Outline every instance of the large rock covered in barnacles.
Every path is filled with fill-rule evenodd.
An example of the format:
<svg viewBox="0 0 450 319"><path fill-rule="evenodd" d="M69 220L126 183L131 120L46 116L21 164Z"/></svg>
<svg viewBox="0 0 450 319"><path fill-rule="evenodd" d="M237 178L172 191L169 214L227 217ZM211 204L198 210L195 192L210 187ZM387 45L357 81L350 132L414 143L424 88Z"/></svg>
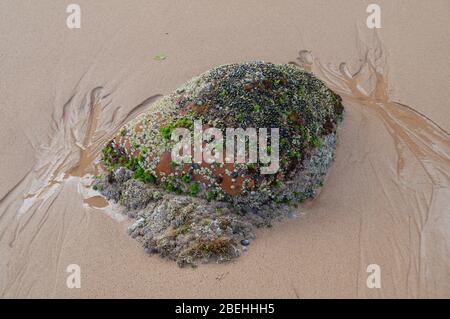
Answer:
<svg viewBox="0 0 450 319"><path fill-rule="evenodd" d="M148 183L154 183L167 191L201 197L211 200L231 201L245 209L257 210L260 206L270 202L298 202L313 196L315 189L320 186L331 161L336 140L336 127L342 116L343 109L340 98L313 75L290 65L282 65L260 62L243 63L217 67L191 80L170 95L166 96L144 114L123 127L120 132L103 150L103 164L111 170L123 166L134 171L133 178ZM279 169L271 174L261 174L261 168L268 165L260 163L212 163L202 162L178 163L171 158L171 151L177 141L170 138L175 128L186 128L193 131L195 121L201 121L203 128L215 127L223 131L224 158L226 154L226 128L267 128L269 133L271 128L279 128ZM266 154L271 155L270 137Z"/></svg>
<svg viewBox="0 0 450 319"><path fill-rule="evenodd" d="M119 202L135 221L128 231L146 250L177 261L179 265L195 264L197 260L215 260L221 262L239 256L241 250L253 237L252 226L269 225L273 218L289 213L290 206L313 196L320 186L331 163L336 142L336 128L343 115L342 99L311 74L292 65L279 65L261 62L220 66L192 79L174 92L152 105L151 109L123 127L117 135L103 149L102 162L107 174L98 177L94 187L109 199ZM246 147L243 162L236 162L228 143L230 130L240 128L245 132L257 131L257 161L249 162L250 152ZM214 153L223 155L212 162L203 158L201 150L218 140L201 134L211 128L217 128L223 138L223 144L217 144ZM193 155L187 163L171 157L180 141L174 135L182 129L192 143L181 152ZM266 161L260 161L260 155L265 155ZM268 135L261 139L264 128ZM201 137L198 145L198 130Z"/></svg>

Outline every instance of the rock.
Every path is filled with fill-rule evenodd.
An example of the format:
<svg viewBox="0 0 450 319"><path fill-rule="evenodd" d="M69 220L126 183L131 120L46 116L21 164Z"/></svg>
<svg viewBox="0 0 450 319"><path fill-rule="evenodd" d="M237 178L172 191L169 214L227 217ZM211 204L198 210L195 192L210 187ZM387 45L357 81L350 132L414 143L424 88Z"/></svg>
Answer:
<svg viewBox="0 0 450 319"><path fill-rule="evenodd" d="M250 241L246 239L242 239L244 240L241 240L241 245L246 246L248 246L250 243Z"/></svg>
<svg viewBox="0 0 450 319"><path fill-rule="evenodd" d="M125 167L120 167L114 172L114 176L115 180L119 183L123 183L132 178L133 174L133 172L124 168Z"/></svg>
<svg viewBox="0 0 450 319"><path fill-rule="evenodd" d="M107 145L103 152L105 165L126 166L131 168L139 179L163 185L168 191L208 198L211 191L225 201L239 201L242 205L257 206L273 201L298 202L315 195L314 189L320 186L331 162L336 140L336 128L342 117L343 109L340 98L313 75L292 65L279 65L257 61L253 62L220 66L190 80L172 94L163 98L147 112L126 125L120 132L126 132L124 137L121 133ZM173 164L170 154L174 144L170 139L172 131L177 127L193 130L194 122L202 120L202 126L219 128L222 132L226 141L226 128L279 129L279 153L274 153L280 160L278 169L272 174L261 174L264 164L256 163L244 167L234 164L224 169L235 184L241 176L250 186L232 185L219 177L224 172L205 162L200 163ZM258 196L248 197L248 191L254 191ZM116 179L123 179L121 170ZM224 111L223 105L229 107L230 111ZM198 181L195 186L191 184L192 180ZM253 90L247 90L250 84Z"/></svg>
<svg viewBox="0 0 450 319"><path fill-rule="evenodd" d="M298 214L294 212L290 211L288 214L288 218L290 219L294 219L298 218Z"/></svg>
<svg viewBox="0 0 450 319"><path fill-rule="evenodd" d="M152 247L150 248L146 248L145 251L146 253L151 254L157 254L159 252L156 248Z"/></svg>
<svg viewBox="0 0 450 319"><path fill-rule="evenodd" d="M176 261L181 266L203 260L226 261L239 256L239 243L246 249L250 242L247 238L254 238L252 227L271 226L272 220L281 216L296 217L289 206L315 196L317 188L321 187L332 161L337 139L337 127L343 116L341 98L329 89L313 75L292 65L280 65L257 61L248 63L224 65L210 70L192 79L154 104L147 113L142 114L124 126L102 151L102 164L112 172L98 179L94 186L105 196L125 206L128 214L136 219L129 231L146 249ZM278 170L263 175L264 163L214 163L200 162L178 163L171 158L171 152L176 142L171 139L173 131L179 127L193 132L194 124L199 121L202 128L211 127L217 128L222 132L225 144L227 128L256 129L279 130L279 139L275 140L275 133L270 133L267 152L274 165L279 158Z"/></svg>

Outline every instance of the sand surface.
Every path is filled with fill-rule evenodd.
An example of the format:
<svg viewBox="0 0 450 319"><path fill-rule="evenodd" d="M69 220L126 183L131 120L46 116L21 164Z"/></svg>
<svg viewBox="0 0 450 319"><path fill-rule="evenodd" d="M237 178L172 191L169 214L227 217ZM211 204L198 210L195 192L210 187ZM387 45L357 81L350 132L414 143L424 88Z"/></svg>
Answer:
<svg viewBox="0 0 450 319"><path fill-rule="evenodd" d="M131 1L78 1L82 10L82 29L70 30L65 25L67 1L9 1L0 2L0 148L0 297L193 297L284 297L293 298L326 297L392 298L401 297L450 297L450 141L448 131L450 127L450 71L448 56L450 49L450 4L447 0L423 1L378 1L382 10L382 28L375 35L365 26L367 1ZM99 208L104 205L98 198L86 201L91 165L102 145L122 124L149 108L158 95L169 93L188 79L214 66L257 59L278 63L294 61L315 73L344 98L346 113L339 135L339 142L335 161L319 197L299 209L299 217L275 224L273 228L259 230L247 253L232 263L200 265L197 269L181 269L173 262L147 255L125 231L129 221L114 212L113 207ZM81 268L82 285L81 289L68 289L66 266L77 263ZM381 289L369 289L366 284L368 264L378 264L381 268ZM158 53L168 57L160 62L152 59Z"/></svg>

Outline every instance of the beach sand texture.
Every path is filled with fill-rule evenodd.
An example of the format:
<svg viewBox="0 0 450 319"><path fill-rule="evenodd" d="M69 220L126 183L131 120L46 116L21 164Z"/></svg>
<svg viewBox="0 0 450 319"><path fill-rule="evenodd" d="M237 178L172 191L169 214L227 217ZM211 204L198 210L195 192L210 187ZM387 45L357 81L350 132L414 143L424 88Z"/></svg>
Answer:
<svg viewBox="0 0 450 319"><path fill-rule="evenodd" d="M297 298L349 297L353 298L450 297L450 135L449 100L450 4L447 0L423 1L378 1L382 11L382 28L375 33L366 27L366 8L370 1L165 1L112 1L78 1L82 11L81 29L70 30L65 25L67 1L1 1L0 6L0 135L0 297L115 298L119 297L216 298L228 297ZM192 77L218 65L253 60L285 63L293 61L314 73L343 98L346 113L341 126L334 164L318 197L298 209L298 218L285 220L268 229L260 229L245 254L231 263L201 265L195 269L181 269L173 262L147 255L126 232L129 221L87 187L95 170L93 164L103 145L121 126L147 109L162 95L167 94ZM378 264L381 268L381 289L369 289L366 284L368 264ZM68 264L81 266L82 284L81 289L67 289ZM160 54L167 56L164 60L153 59Z"/></svg>

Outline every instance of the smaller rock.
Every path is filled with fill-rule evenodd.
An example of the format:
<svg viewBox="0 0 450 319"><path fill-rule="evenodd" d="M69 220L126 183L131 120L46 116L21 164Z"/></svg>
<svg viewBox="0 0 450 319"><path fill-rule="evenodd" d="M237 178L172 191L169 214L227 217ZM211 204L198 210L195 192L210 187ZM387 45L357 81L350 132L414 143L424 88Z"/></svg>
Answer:
<svg viewBox="0 0 450 319"><path fill-rule="evenodd" d="M294 212L292 212L292 211L288 213L288 218L290 219L294 219L298 218L298 214Z"/></svg>
<svg viewBox="0 0 450 319"><path fill-rule="evenodd" d="M246 246L248 246L250 243L250 241L246 239L242 239L244 240L241 240L241 245Z"/></svg>
<svg viewBox="0 0 450 319"><path fill-rule="evenodd" d="M153 247L149 248L146 248L145 251L147 254L157 254L159 252L157 248Z"/></svg>
<svg viewBox="0 0 450 319"><path fill-rule="evenodd" d="M124 167L120 167L114 172L114 176L115 180L119 183L124 183L128 180L132 178L133 174L134 173L130 170L125 169Z"/></svg>

